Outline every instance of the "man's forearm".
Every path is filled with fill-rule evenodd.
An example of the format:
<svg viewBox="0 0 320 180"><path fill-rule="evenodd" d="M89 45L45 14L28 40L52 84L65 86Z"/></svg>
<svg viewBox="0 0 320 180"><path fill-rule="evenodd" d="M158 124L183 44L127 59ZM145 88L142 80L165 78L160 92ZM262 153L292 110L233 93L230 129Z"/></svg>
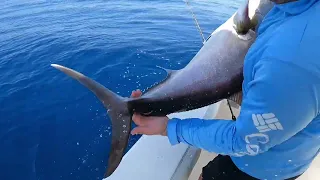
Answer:
<svg viewBox="0 0 320 180"><path fill-rule="evenodd" d="M224 154L236 154L241 152L246 151L245 146L245 141L239 138L236 141L235 136L236 130L235 126L235 122L227 120L206 120L197 118L193 118L182 120L175 118L168 121L167 133L170 143L173 145L180 143L184 143L212 152Z"/></svg>

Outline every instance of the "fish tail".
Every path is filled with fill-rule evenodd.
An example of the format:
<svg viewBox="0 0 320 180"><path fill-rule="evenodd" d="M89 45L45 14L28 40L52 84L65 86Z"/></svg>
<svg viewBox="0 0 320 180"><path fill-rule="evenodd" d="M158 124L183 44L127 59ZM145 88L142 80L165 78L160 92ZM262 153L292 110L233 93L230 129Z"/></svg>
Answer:
<svg viewBox="0 0 320 180"><path fill-rule="evenodd" d="M127 146L131 128L132 115L129 110L127 103L127 99L116 94L102 85L97 82L74 70L57 64L51 64L51 66L59 70L78 81L83 85L93 92L96 96L102 103L107 110L109 116L111 120L112 128L112 139L111 150L109 156L108 164L107 169L104 175L105 178L111 175L116 169L119 165L123 157L125 150Z"/></svg>

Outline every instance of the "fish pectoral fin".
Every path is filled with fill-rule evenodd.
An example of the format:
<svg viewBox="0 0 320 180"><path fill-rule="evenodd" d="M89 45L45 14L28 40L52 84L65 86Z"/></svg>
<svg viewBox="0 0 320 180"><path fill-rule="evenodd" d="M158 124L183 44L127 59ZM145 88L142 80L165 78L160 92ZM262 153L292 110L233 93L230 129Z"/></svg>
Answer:
<svg viewBox="0 0 320 180"><path fill-rule="evenodd" d="M251 22L251 20L249 16L249 0L246 0L246 3L239 8L233 19L234 24L234 28L238 34L244 35L245 34L250 30L253 26Z"/></svg>
<svg viewBox="0 0 320 180"><path fill-rule="evenodd" d="M111 120L112 128L112 141L111 148L109 156L108 165L105 175L105 178L111 175L116 169L119 165L122 159L128 143L131 128L131 124L132 116L130 115L130 111L128 107L126 99L118 95L97 82L74 70L57 64L52 64L53 67L59 70L78 81L83 85L93 92L96 96L102 103L107 110L109 116Z"/></svg>

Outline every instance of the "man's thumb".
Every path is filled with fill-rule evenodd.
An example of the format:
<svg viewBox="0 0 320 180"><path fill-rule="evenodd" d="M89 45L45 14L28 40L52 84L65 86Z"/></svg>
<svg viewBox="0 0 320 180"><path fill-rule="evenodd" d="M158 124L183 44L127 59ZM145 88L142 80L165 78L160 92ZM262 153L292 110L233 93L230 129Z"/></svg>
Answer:
<svg viewBox="0 0 320 180"><path fill-rule="evenodd" d="M135 127L131 132L132 135L141 134L146 134L148 130L148 128L147 127L139 126L137 127Z"/></svg>

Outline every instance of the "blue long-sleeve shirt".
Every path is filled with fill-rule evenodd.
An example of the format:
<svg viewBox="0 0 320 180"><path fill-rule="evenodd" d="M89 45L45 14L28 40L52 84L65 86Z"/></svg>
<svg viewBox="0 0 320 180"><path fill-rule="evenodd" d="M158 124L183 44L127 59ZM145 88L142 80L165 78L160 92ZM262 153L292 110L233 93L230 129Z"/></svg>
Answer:
<svg viewBox="0 0 320 180"><path fill-rule="evenodd" d="M258 31L259 35L256 41L252 46L246 56L244 66L243 99L240 114L236 121L215 119L210 121L197 118L181 119L174 118L169 121L167 128L168 138L172 145L183 142L215 153L230 155L238 168L250 175L259 179L286 179L303 173L310 165L314 157L318 154L320 147L320 118L319 113L320 83L320 4L319 0L302 0L295 2L275 6L262 22Z"/></svg>

